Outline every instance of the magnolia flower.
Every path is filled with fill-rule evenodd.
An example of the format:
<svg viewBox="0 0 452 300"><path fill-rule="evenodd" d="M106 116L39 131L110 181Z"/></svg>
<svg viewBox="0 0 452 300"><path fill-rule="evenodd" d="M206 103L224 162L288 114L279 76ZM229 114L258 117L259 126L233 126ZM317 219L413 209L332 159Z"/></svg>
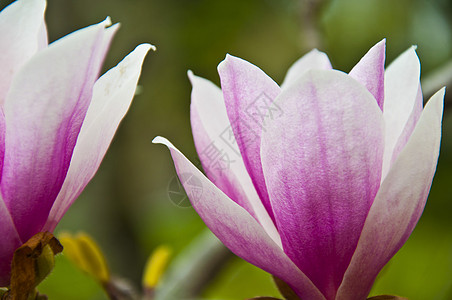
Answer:
<svg viewBox="0 0 452 300"><path fill-rule="evenodd" d="M118 25L111 25L109 20L77 31L48 45L44 20L45 0L18 0L0 12L0 172L1 176L0 187L1 192L0 207L0 286L8 286L11 260L14 251L31 237L41 231L52 231L70 206L94 175L111 141L117 127L127 110L134 94L143 59L150 47L146 44L140 45L117 66L98 79L102 61Z"/></svg>
<svg viewBox="0 0 452 300"><path fill-rule="evenodd" d="M436 93L423 109L423 98L419 82L420 64L414 48L408 49L384 71L385 40L374 46L348 74L333 69L325 54L313 49L290 68L282 85L278 85L259 68L241 59L228 55L218 68L221 81L221 90L208 81L189 73L192 84L191 121L195 145L207 178L167 140L158 137L154 140L169 147L176 169L194 208L214 234L235 254L288 283L301 299L315 300L320 299L362 300L366 298L379 271L402 246L413 230L423 211L436 168L440 143L444 88ZM195 180L184 180L190 173Z"/></svg>

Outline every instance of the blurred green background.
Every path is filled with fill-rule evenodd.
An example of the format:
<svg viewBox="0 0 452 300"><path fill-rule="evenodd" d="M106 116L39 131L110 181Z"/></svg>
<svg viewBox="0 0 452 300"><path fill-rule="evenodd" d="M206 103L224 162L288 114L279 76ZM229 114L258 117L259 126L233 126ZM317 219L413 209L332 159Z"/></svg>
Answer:
<svg viewBox="0 0 452 300"><path fill-rule="evenodd" d="M167 137L194 162L196 157L189 121L190 85L186 75L188 69L218 84L217 65L228 52L258 65L277 82L281 82L289 66L314 45L327 53L336 69L348 71L371 46L383 38L387 37L387 63L411 45L416 45L422 66L422 78L426 78L452 58L452 3L448 0L339 0L325 1L317 10L308 5L316 1L237 0L221 1L197 0L49 0L46 16L50 41L110 16L114 22L121 22L121 27L112 45L105 64L105 71L115 65L139 43L149 42L157 46L157 51L149 53L143 67L140 92L123 122L96 176L68 212L56 231L86 231L97 240L105 252L113 273L127 278L138 288L145 259L158 244L168 244L178 255L205 227L192 208L182 208L173 204L168 197L169 185L175 174L170 155L164 147L151 144L152 138L158 135ZM372 294L398 294L412 299L452 299L452 112L446 109L441 154L438 169L423 217L408 242L383 271L375 284ZM212 275L212 280L200 294L209 299L243 299L259 295L278 296L269 275L231 255ZM101 289L63 257L59 255L55 271L41 286L40 290L52 299L107 299ZM13 1L1 1L1 8Z"/></svg>

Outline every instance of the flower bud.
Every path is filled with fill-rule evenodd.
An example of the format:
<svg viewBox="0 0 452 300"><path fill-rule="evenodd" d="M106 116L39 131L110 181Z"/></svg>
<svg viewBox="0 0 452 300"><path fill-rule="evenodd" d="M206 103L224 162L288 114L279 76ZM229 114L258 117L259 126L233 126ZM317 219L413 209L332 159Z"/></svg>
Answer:
<svg viewBox="0 0 452 300"><path fill-rule="evenodd" d="M156 287L160 280L166 268L171 255L171 250L168 246L162 245L155 249L149 258L146 264L144 272L142 281L143 287L145 291L152 291Z"/></svg>
<svg viewBox="0 0 452 300"><path fill-rule="evenodd" d="M65 233L60 235L61 242L65 245L65 249L64 254L79 268L84 272L91 276L101 283L104 284L110 281L110 274L105 257L100 248L97 244L90 236L85 233L80 233L73 237L70 233Z"/></svg>

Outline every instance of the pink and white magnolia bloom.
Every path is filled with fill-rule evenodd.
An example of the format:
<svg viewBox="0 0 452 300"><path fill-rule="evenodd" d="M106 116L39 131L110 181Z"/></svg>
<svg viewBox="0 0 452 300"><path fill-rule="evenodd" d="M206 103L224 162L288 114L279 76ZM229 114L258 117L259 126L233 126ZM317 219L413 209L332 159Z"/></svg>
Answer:
<svg viewBox="0 0 452 300"><path fill-rule="evenodd" d="M114 68L98 79L100 70L110 42L119 25L111 25L109 20L74 32L48 45L44 15L46 0L18 0L0 12L0 191L0 286L8 286L11 260L15 249L39 231L52 231L70 206L95 174L119 124L131 102L141 70L143 60L151 45L145 44L139 46Z"/></svg>
<svg viewBox="0 0 452 300"><path fill-rule="evenodd" d="M402 54L385 70L385 39L374 46L356 65L349 74L334 70L325 54L313 49L290 68L282 85L277 84L259 68L241 59L229 55L218 67L221 83L221 90L209 81L188 73L192 84L191 120L194 140L206 177L179 151L166 139L158 137L154 140L169 147L178 174L193 174L202 186L202 193L193 191L189 180L183 183L193 206L209 228L231 251L249 262L287 282L301 299L317 300L362 300L366 298L379 271L402 246L411 234L423 211L436 168L440 144L444 89L436 93L423 108L423 98L420 85L420 63L413 47Z"/></svg>

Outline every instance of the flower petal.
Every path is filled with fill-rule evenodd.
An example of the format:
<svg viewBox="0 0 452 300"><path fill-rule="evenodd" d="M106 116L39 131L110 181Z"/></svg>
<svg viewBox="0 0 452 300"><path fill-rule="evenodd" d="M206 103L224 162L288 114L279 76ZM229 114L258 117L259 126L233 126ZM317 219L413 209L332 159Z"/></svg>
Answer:
<svg viewBox="0 0 452 300"><path fill-rule="evenodd" d="M260 155L260 147L261 133L267 125L268 119L274 117L278 117L282 112L276 107L272 106L273 101L280 91L279 86L259 68L239 58L227 55L225 60L219 64L218 69L221 81L221 85L228 115L231 126L246 168L249 174L259 196L270 217L274 220L273 212L269 201L262 170Z"/></svg>
<svg viewBox="0 0 452 300"><path fill-rule="evenodd" d="M383 110L384 100L384 75L385 53L385 38L369 50L362 58L353 68L350 72L349 75L365 86L369 91L375 98L381 110Z"/></svg>
<svg viewBox="0 0 452 300"><path fill-rule="evenodd" d="M400 153L403 149L410 138L421 115L423 110L423 97L421 87L419 84L418 92L414 106L405 126L401 134L398 139L393 151L391 161L391 165L394 163Z"/></svg>
<svg viewBox="0 0 452 300"><path fill-rule="evenodd" d="M184 187L189 195L192 205L206 224L219 239L233 252L240 257L285 281L292 286L302 299L325 299L312 283L293 263L270 237L255 219L244 209L229 198L210 181L178 150L168 141L161 137L156 137L153 142L166 145L169 149L173 158L178 175L187 174L191 175L196 185L189 185L190 181L183 180Z"/></svg>
<svg viewBox="0 0 452 300"><path fill-rule="evenodd" d="M0 194L0 235L1 239L0 248L0 287L5 287L9 285L10 277L11 263L14 252L22 243L18 234L15 228L13 221L9 212L6 207L6 206Z"/></svg>
<svg viewBox="0 0 452 300"><path fill-rule="evenodd" d="M17 229L22 239L26 240L41 229L47 218L48 214L65 178L76 140L92 95L92 88L100 68L103 40L104 27L108 24L108 20L99 24L78 31L61 39L38 53L22 67L12 82L5 104L6 131L5 138L5 155L1 185L1 189L6 205L11 213Z"/></svg>
<svg viewBox="0 0 452 300"><path fill-rule="evenodd" d="M196 148L204 170L208 178L230 198L248 211L258 221L277 244L281 245L280 238L275 226L269 216L257 194L250 177L247 172L244 164L228 118L221 90L211 82L195 75L190 71L188 75L193 86L191 106L191 118L192 130Z"/></svg>
<svg viewBox="0 0 452 300"><path fill-rule="evenodd" d="M333 299L352 256L359 238L366 216L379 187L383 146L383 121L382 114L374 98L365 87L342 72L330 70L311 70L278 96L274 102L283 110L284 116L269 123L267 131L263 132L261 150L263 169L268 191L285 252L322 292L327 299Z"/></svg>
<svg viewBox="0 0 452 300"><path fill-rule="evenodd" d="M306 54L295 62L289 69L283 82L281 85L281 88L284 89L294 82L308 71L312 69L326 69L324 70L333 69L327 55L324 53L315 49Z"/></svg>
<svg viewBox="0 0 452 300"><path fill-rule="evenodd" d="M384 180L369 212L355 253L348 268L338 294L338 300L357 300L364 299L368 294L377 274L388 261L403 245L413 230L423 211L437 165L441 135L441 125L443 106L444 88L433 96L427 104L410 139L391 168L387 176Z"/></svg>
<svg viewBox="0 0 452 300"><path fill-rule="evenodd" d="M115 67L98 79L93 90L93 97L81 129L72 157L70 166L65 180L52 208L44 229L49 231L53 230L69 207L79 195L94 175L98 168L107 150L119 124L130 106L140 74L143 61L152 45L146 44L141 44Z"/></svg>
<svg viewBox="0 0 452 300"><path fill-rule="evenodd" d="M0 67L0 105L3 106L6 96L11 84L13 77L24 63L29 59L41 48L46 45L46 40L44 18L44 13L46 5L46 0L23 0L19 1L15 1L0 12Z"/></svg>
<svg viewBox="0 0 452 300"><path fill-rule="evenodd" d="M385 151L383 161L383 166L382 179L383 181L390 168L394 150L399 139L415 107L419 105L417 99L420 83L419 79L420 73L420 65L419 60L415 52L415 48L411 47L397 58L386 70L384 82L385 88L385 96L383 113L385 121Z"/></svg>

